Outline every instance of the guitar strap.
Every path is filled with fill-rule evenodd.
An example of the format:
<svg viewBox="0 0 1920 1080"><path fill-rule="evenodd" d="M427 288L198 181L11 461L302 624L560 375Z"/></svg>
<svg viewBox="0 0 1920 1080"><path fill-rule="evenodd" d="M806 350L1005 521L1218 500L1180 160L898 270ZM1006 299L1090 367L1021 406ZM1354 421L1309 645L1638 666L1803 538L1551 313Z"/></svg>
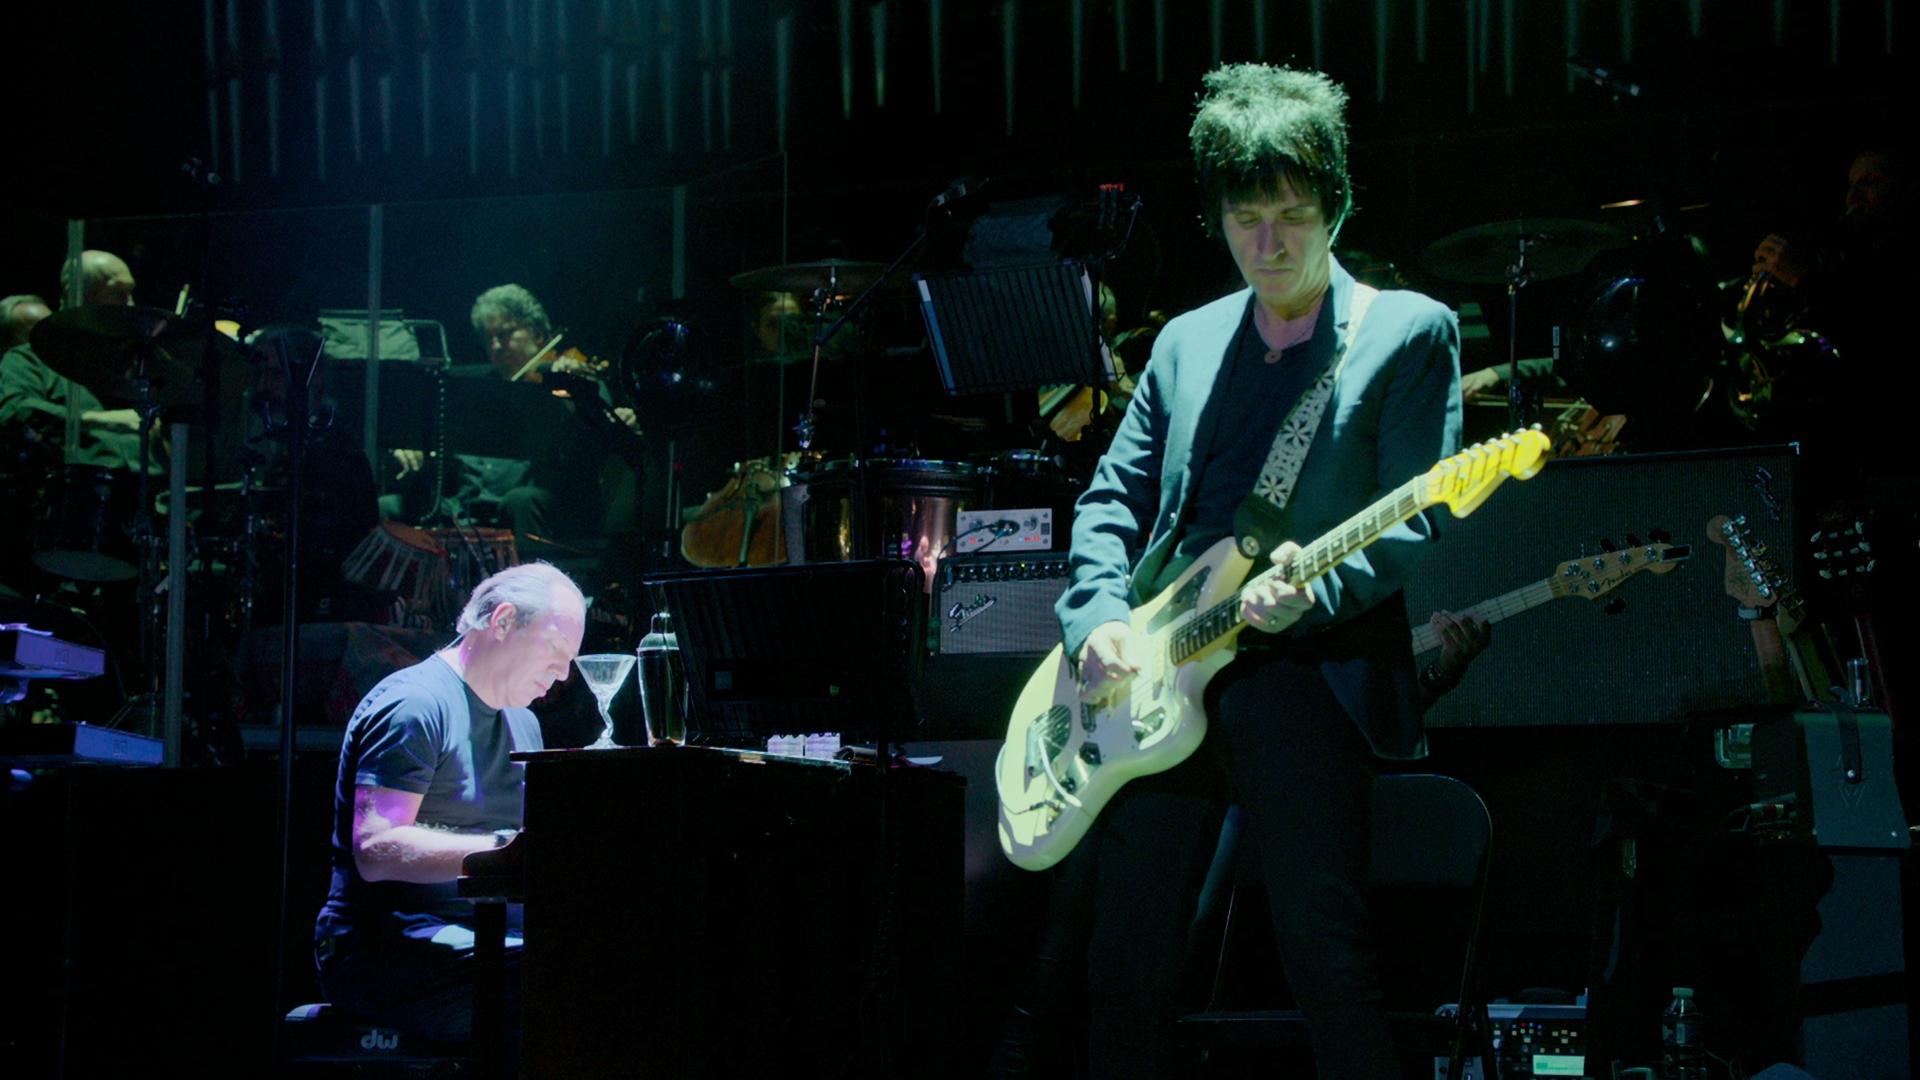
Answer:
<svg viewBox="0 0 1920 1080"><path fill-rule="evenodd" d="M1275 511L1282 510L1288 505L1308 452L1317 433L1348 352L1349 343L1357 336L1378 293L1376 289L1356 281L1350 300L1346 334L1337 345L1335 359L1302 394L1281 424L1253 490L1253 496L1262 499ZM1242 553L1257 559L1266 546L1253 530L1235 527Z"/></svg>

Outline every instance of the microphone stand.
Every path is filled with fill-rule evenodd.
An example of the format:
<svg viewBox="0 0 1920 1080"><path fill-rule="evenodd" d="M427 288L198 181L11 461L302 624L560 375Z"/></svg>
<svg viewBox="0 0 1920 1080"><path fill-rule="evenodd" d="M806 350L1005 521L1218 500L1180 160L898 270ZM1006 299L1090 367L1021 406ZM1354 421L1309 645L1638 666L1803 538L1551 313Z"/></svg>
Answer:
<svg viewBox="0 0 1920 1080"><path fill-rule="evenodd" d="M268 435L284 439L286 450L286 548L284 561L279 800L276 833L279 885L274 953L275 958L273 1038L277 1062L282 1043L279 1007L284 998L287 973L286 945L291 887L291 845L297 718L296 690L299 655L299 554L301 529L302 467L308 435L324 432L331 424L331 416L317 418L310 415L309 381L318 364L322 347L315 339L310 355L295 354L307 335L302 329L284 328L278 333L268 332L261 339L283 376L284 419L277 421L266 415Z"/></svg>
<svg viewBox="0 0 1920 1080"><path fill-rule="evenodd" d="M1519 430L1524 424L1529 411L1527 397L1522 389L1518 364L1518 311L1520 290L1529 284L1531 272L1527 265L1528 248L1539 241L1522 234L1517 240L1516 260L1506 268L1509 326L1509 354L1508 387L1509 419L1506 427L1509 432Z"/></svg>

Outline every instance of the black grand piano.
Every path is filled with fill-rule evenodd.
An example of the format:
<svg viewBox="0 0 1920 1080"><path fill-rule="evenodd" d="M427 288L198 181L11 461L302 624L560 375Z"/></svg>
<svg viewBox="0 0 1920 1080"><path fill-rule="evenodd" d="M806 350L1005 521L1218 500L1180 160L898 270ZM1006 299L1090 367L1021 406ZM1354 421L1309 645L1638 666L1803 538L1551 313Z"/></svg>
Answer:
<svg viewBox="0 0 1920 1080"><path fill-rule="evenodd" d="M525 830L505 848L469 856L461 888L469 897L523 900L526 943L521 969L522 1076L941 1076L959 1038L963 779L945 772L694 747L657 749L557 750L515 756L526 764ZM483 1020L491 1004L477 1003L477 1035L498 1034ZM497 1041L476 1047L482 1066L502 1048Z"/></svg>

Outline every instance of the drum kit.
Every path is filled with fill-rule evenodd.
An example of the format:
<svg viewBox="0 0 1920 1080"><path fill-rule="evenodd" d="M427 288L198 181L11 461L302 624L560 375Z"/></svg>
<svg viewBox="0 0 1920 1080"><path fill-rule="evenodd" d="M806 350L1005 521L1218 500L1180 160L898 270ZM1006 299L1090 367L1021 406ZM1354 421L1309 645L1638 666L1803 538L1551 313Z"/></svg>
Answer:
<svg viewBox="0 0 1920 1080"><path fill-rule="evenodd" d="M116 305L68 307L40 321L29 335L34 357L77 389L53 392L51 405L68 398L65 438L28 420L8 431L9 441L33 444L37 452L13 457L14 477L32 537L31 557L7 565L11 585L31 601L31 620L70 612L92 630L94 643L116 655L114 668L139 676L119 681L132 688L159 678L161 630L174 596L193 592L163 567L184 564L176 539L184 542L184 530L168 528L189 515L168 515L165 458L179 458L174 490L203 509L217 486L210 472L188 487L186 461L232 414L220 404L239 401L251 375L244 347L203 320L157 309ZM174 624L184 648L204 649L207 640ZM208 535L201 559L210 563L223 538ZM196 673L213 666L195 662Z"/></svg>
<svg viewBox="0 0 1920 1080"><path fill-rule="evenodd" d="M238 342L202 324L162 310L127 306L82 306L59 311L40 322L30 335L36 354L52 371L94 392L108 408L130 409L139 418L137 435L99 437L100 452L79 451L58 465L43 463L48 475L24 478L41 493L34 506L34 566L60 580L107 584L136 581L148 575L161 538L155 526L157 464L151 455L157 421L201 425L208 417L207 402L238 396L250 375ZM102 460L131 455L133 462ZM137 449L128 455L123 447L129 440Z"/></svg>
<svg viewBox="0 0 1920 1080"><path fill-rule="evenodd" d="M959 515L964 511L1051 508L1058 523L1070 521L1072 503L1083 486L1060 456L1035 447L966 450L958 458L922 456L915 446L885 445L859 436L860 423L842 435L865 450L815 445L819 416L833 408L821 395L822 361L850 358L857 367L863 344L839 345L832 328L854 294L886 285L884 264L830 259L765 267L735 275L730 283L751 293L792 296L794 302L763 307L758 363L784 368L810 362L804 407L781 408L780 453L734 461L724 484L686 514L679 545L681 557L699 567L763 566L890 558L911 560L922 567L927 589L932 590L940 560L955 553Z"/></svg>
<svg viewBox="0 0 1920 1080"><path fill-rule="evenodd" d="M1612 421L1631 416L1635 447L1664 450L1727 436L1707 414L1708 397L1733 365L1718 327L1716 289L1689 237L1655 229L1644 234L1596 221L1574 218L1518 218L1471 227L1443 237L1424 248L1422 263L1432 277L1464 285L1505 286L1509 364L1520 357L1521 313L1529 286L1552 280L1564 283L1546 307L1554 323L1552 374L1570 393ZM1541 418L1519 379L1509 379L1509 428Z"/></svg>

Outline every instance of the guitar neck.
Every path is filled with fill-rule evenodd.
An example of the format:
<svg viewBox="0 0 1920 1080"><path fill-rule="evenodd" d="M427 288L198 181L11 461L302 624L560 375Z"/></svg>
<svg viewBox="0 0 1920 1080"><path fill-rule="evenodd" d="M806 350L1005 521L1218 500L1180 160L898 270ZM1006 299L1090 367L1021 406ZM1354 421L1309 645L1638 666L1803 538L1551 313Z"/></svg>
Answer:
<svg viewBox="0 0 1920 1080"><path fill-rule="evenodd" d="M1301 549L1288 566L1285 581L1298 589L1327 573L1351 555L1374 542L1389 529L1413 517L1431 503L1422 499L1424 477L1417 477L1389 493ZM1179 663L1246 627L1240 615L1240 597L1239 592L1196 616L1176 632L1170 645L1173 662ZM1247 588L1281 573L1281 567L1270 567L1247 582Z"/></svg>
<svg viewBox="0 0 1920 1080"><path fill-rule="evenodd" d="M1791 705L1802 699L1796 692L1795 679L1777 623L1772 619L1754 619L1749 622L1756 657L1759 664L1766 700L1773 705Z"/></svg>
<svg viewBox="0 0 1920 1080"><path fill-rule="evenodd" d="M1458 614L1478 619L1490 625L1557 599L1550 577L1480 602ZM1440 647L1440 635L1430 624L1422 624L1412 630L1412 652L1419 655Z"/></svg>
<svg viewBox="0 0 1920 1080"><path fill-rule="evenodd" d="M1304 547L1288 567L1287 582L1296 588L1301 588L1330 571L1353 554L1371 544L1392 527L1408 520L1430 504L1422 500L1423 477L1415 477ZM1252 580L1257 581L1280 571L1275 567Z"/></svg>

